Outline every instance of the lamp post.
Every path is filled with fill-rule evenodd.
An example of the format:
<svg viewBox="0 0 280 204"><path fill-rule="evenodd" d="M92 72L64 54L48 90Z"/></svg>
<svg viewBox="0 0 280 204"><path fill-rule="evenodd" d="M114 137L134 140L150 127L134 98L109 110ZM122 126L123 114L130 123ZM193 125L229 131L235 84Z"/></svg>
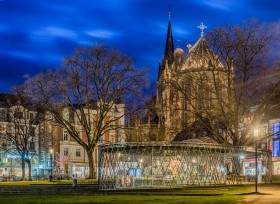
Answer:
<svg viewBox="0 0 280 204"><path fill-rule="evenodd" d="M53 160L52 162L53 158L53 150L51 147L50 152L50 174L49 181L52 181L52 164Z"/></svg>
<svg viewBox="0 0 280 204"><path fill-rule="evenodd" d="M13 172L14 174L13 169L13 157L10 158L11 162L11 176L10 180L14 181L12 180L14 180Z"/></svg>
<svg viewBox="0 0 280 204"><path fill-rule="evenodd" d="M259 192L258 191L257 189L258 187L258 160L257 156L258 158L257 151L257 141L258 133L258 129L255 129L254 131L255 147L255 193Z"/></svg>

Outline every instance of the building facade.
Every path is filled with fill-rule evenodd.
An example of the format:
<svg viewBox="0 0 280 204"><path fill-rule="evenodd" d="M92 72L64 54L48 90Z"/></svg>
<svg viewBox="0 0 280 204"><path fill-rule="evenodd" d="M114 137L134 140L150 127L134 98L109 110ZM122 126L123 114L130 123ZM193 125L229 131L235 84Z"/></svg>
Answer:
<svg viewBox="0 0 280 204"><path fill-rule="evenodd" d="M40 139L42 149L41 152L41 173L48 174L52 171L53 176L59 178L67 178L72 177L83 178L87 178L89 174L88 157L85 150L70 134L66 129L55 121L51 114L45 114L45 120L40 125L41 137L46 139ZM99 138L98 144L106 144L125 141L125 136L123 128L125 123L124 110L124 104L115 104L110 112L109 111L104 121L114 121L110 128ZM64 119L72 123L79 135L81 140L85 142L87 141L87 136L83 127L79 122L77 117L70 108L65 108L62 112ZM94 108L93 109L87 110L93 118L97 116L98 109ZM94 163L97 164L97 147L94 153ZM44 143L49 143L46 149ZM94 124L92 124L92 128L95 129ZM47 151L47 154L42 153Z"/></svg>
<svg viewBox="0 0 280 204"><path fill-rule="evenodd" d="M50 113L36 109L31 104L25 103L20 103L14 95L8 94L0 94L0 142L1 146L0 151L0 180L20 180L22 176L22 161L14 140L24 142L26 138L26 155L31 161L31 176L35 179L47 179L51 173L55 179L71 178L73 176L79 178L87 178L89 170L88 165L88 157L84 148L73 139L67 130L56 121ZM124 104L112 104L112 110L109 110L104 121L113 121L111 125L100 138L98 144L121 142L125 141L124 127L125 123L124 114ZM83 141L87 140L85 132L71 109L67 107L62 110L64 119L74 124L76 130ZM98 106L94 106L94 108L87 110L93 118L97 116ZM94 161L97 165L97 150L94 153ZM25 175L28 175L29 166L26 165ZM94 130L94 123L92 127Z"/></svg>
<svg viewBox="0 0 280 204"><path fill-rule="evenodd" d="M0 176L2 180L19 180L22 175L22 167L25 166L25 174L27 177L29 168L31 169L31 174L36 174L36 168L32 168L38 165L38 156L36 153L38 149L38 143L39 139L38 134L39 130L38 119L40 116L37 109L25 100L14 95L1 93L0 96L0 163ZM24 159L24 165L22 165Z"/></svg>

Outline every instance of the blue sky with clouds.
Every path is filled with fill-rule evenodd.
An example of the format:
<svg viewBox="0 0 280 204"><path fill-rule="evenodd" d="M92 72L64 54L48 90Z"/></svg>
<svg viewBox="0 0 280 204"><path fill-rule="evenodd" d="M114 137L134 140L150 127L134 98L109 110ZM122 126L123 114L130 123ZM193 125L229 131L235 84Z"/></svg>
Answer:
<svg viewBox="0 0 280 204"><path fill-rule="evenodd" d="M273 0L172 0L67 0L0 0L0 92L9 92L12 86L23 82L26 74L32 75L45 70L49 67L59 67L63 58L72 54L75 47L90 44L96 40L103 39L105 43L118 49L131 56L134 60L136 67L149 67L152 84L155 80L159 61L163 57L168 19L168 4L172 5L172 13L171 17L174 41L177 46L180 39L180 46L185 49L188 43L193 44L199 38L200 30L196 28L202 21L208 27L205 31L218 26L222 26L229 22L240 25L244 19L256 18L260 21L280 23L280 1Z"/></svg>

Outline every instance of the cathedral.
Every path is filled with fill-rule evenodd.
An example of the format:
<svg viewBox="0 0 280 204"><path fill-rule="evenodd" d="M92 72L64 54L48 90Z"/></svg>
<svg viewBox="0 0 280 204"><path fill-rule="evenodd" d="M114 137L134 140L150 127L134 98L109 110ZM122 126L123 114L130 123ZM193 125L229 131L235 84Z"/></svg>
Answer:
<svg viewBox="0 0 280 204"><path fill-rule="evenodd" d="M197 42L192 47L189 43L187 46L188 50L184 51L181 47L174 48L170 15L169 18L167 33L164 55L162 60L159 65L157 80L157 94L155 100L155 107L157 118L158 134L165 136L160 140L169 141L180 141L188 139L206 136L213 134L221 134L221 128L215 128L213 124L218 124L220 116L225 113L230 106L231 98L230 87L234 79L232 67L225 67L214 52L210 48L204 35L203 29L207 28L203 23L197 28L201 29L201 34ZM196 128L196 133L191 130ZM202 127L197 125L202 123Z"/></svg>

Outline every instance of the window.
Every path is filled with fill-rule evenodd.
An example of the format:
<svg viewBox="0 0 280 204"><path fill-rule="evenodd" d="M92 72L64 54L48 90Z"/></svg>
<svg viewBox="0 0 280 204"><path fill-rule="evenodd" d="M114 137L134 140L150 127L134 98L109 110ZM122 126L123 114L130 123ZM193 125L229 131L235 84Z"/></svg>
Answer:
<svg viewBox="0 0 280 204"><path fill-rule="evenodd" d="M34 141L31 141L30 144L30 150L31 152L35 152L35 145Z"/></svg>
<svg viewBox="0 0 280 204"><path fill-rule="evenodd" d="M76 157L81 157L81 149L76 149Z"/></svg>
<svg viewBox="0 0 280 204"><path fill-rule="evenodd" d="M6 110L5 109L1 109L0 114L0 118L2 119L6 119Z"/></svg>
<svg viewBox="0 0 280 204"><path fill-rule="evenodd" d="M32 113L30 113L30 120L33 120L34 118L34 114Z"/></svg>
<svg viewBox="0 0 280 204"><path fill-rule="evenodd" d="M280 140L279 142L280 137L279 139L280 133L279 135L280 127L280 123L278 122L276 123L274 123L273 126L273 143L272 156L275 157L280 156Z"/></svg>
<svg viewBox="0 0 280 204"><path fill-rule="evenodd" d="M19 119L23 119L23 112L17 111L15 111L14 116L14 117Z"/></svg>
<svg viewBox="0 0 280 204"><path fill-rule="evenodd" d="M109 140L110 143L114 143L115 142L115 138L114 135L110 135Z"/></svg>
<svg viewBox="0 0 280 204"><path fill-rule="evenodd" d="M63 131L63 140L68 140L68 132L67 131Z"/></svg>
<svg viewBox="0 0 280 204"><path fill-rule="evenodd" d="M64 148L64 156L68 156L68 148Z"/></svg>
<svg viewBox="0 0 280 204"><path fill-rule="evenodd" d="M33 126L29 127L29 135L31 136L35 136L35 127L31 127Z"/></svg>

